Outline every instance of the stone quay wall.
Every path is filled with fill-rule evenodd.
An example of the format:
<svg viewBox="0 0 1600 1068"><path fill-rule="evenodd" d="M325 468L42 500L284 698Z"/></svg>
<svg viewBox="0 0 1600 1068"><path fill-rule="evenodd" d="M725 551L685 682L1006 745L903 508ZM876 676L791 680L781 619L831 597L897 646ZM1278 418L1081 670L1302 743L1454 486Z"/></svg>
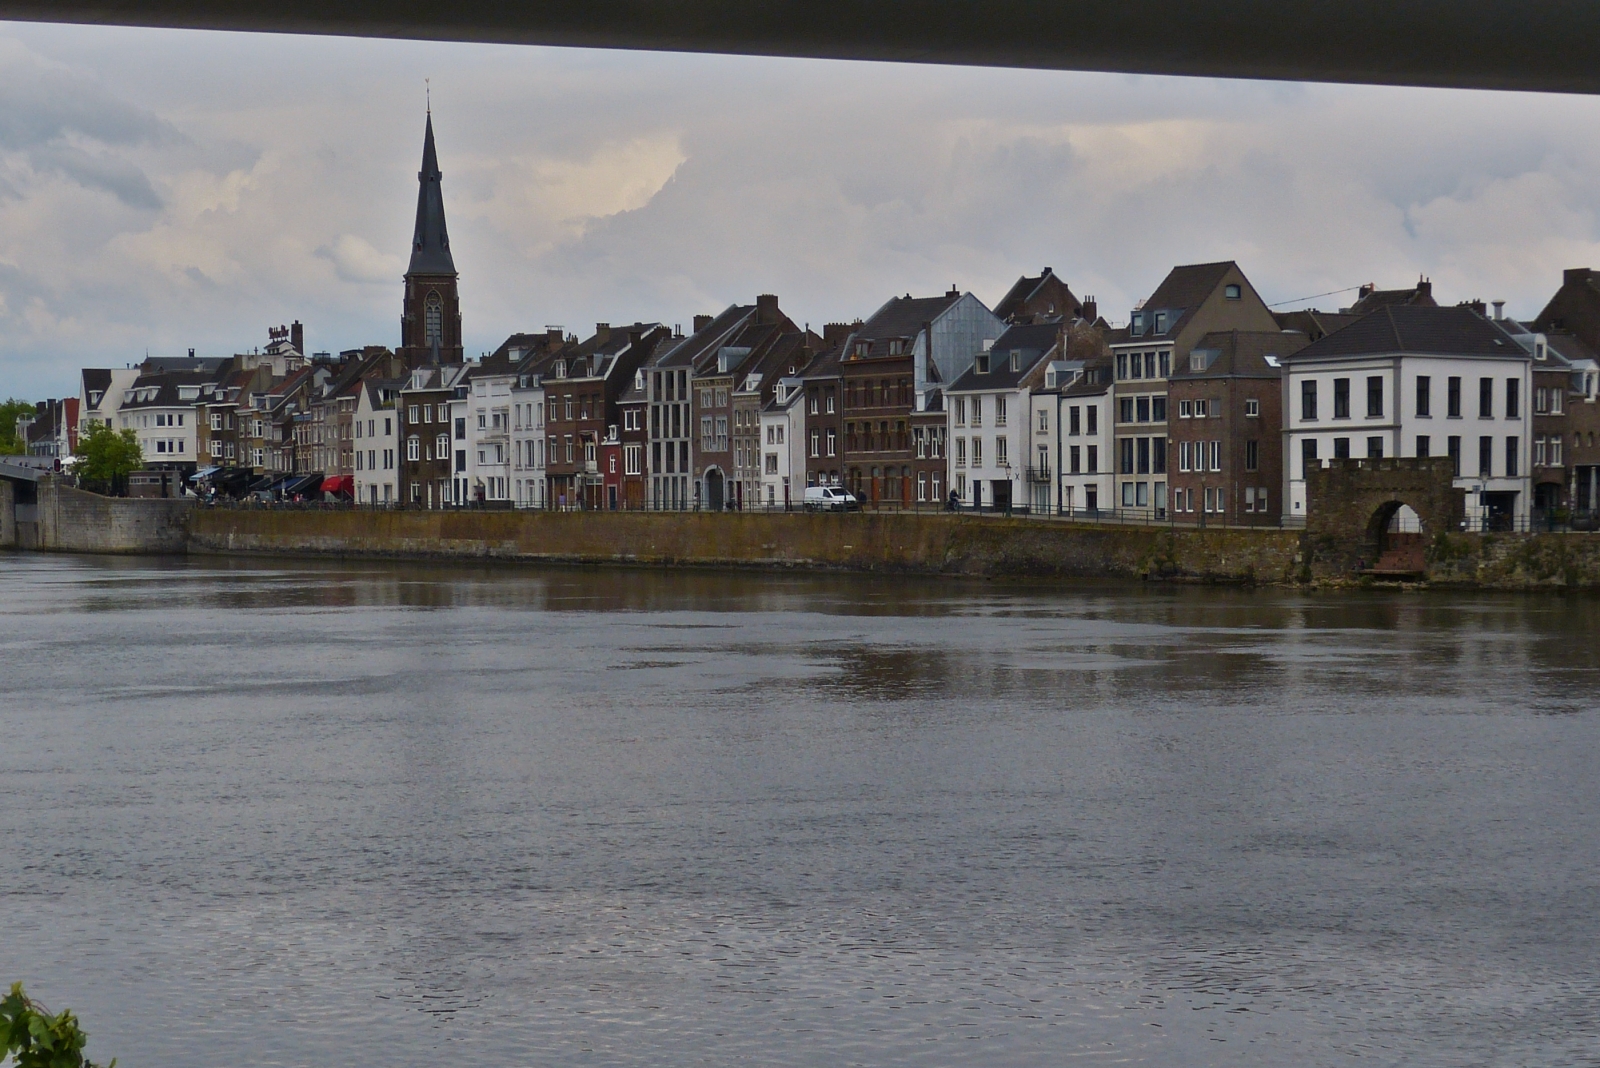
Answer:
<svg viewBox="0 0 1600 1068"><path fill-rule="evenodd" d="M117 498L107 497L66 486L51 477L38 482L36 514L36 545L24 546L49 551L89 553L185 553L188 547L188 517L194 509L192 501Z"/></svg>
<svg viewBox="0 0 1600 1068"><path fill-rule="evenodd" d="M985 576L1110 576L1229 582L1292 581L1298 562L1299 533L1256 529L1191 530L1154 527L1102 526L987 516L887 514L766 513L315 511L200 508L190 519L189 546L191 552L476 558L597 564L809 568Z"/></svg>

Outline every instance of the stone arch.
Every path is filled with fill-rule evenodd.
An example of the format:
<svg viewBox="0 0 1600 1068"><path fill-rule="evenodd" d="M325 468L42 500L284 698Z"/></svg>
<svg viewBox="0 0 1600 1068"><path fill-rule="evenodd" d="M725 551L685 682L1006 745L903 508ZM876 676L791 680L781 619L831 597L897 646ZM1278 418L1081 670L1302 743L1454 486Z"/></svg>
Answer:
<svg viewBox="0 0 1600 1068"><path fill-rule="evenodd" d="M1328 575L1378 569L1386 550L1405 548L1405 559L1387 561L1398 571L1423 572L1431 540L1441 534L1458 530L1465 512L1465 491L1454 486L1454 464L1448 457L1331 460L1308 471L1305 553L1313 572ZM1406 507L1416 514L1419 530L1392 532L1416 537L1391 537L1390 522Z"/></svg>
<svg viewBox="0 0 1600 1068"><path fill-rule="evenodd" d="M703 476L705 505L708 510L715 511L720 511L724 508L725 494L725 478L719 467L713 466L706 469Z"/></svg>
<svg viewBox="0 0 1600 1068"><path fill-rule="evenodd" d="M1367 528L1367 554L1363 559L1369 566L1365 569L1380 574L1414 574L1426 571L1427 540L1432 533L1418 511L1405 501L1393 499L1381 503L1373 513Z"/></svg>

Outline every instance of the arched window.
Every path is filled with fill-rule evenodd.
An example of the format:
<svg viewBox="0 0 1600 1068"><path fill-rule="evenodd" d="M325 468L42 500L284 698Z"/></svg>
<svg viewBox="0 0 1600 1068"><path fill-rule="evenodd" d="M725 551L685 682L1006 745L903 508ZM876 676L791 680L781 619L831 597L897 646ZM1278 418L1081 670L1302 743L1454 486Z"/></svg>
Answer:
<svg viewBox="0 0 1600 1068"><path fill-rule="evenodd" d="M424 344L429 347L443 344L442 335L442 302L437 292L431 292L426 300L424 317L425 327L425 333Z"/></svg>

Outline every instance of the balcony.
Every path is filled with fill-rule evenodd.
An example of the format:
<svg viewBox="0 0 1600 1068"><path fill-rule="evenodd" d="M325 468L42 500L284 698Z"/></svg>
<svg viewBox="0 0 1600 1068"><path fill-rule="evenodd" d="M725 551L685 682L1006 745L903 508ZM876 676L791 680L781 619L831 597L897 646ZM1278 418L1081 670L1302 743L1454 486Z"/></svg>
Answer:
<svg viewBox="0 0 1600 1068"><path fill-rule="evenodd" d="M1030 466L1025 469L1025 478L1027 482L1049 484L1052 479L1052 472L1051 467L1047 464L1038 466Z"/></svg>

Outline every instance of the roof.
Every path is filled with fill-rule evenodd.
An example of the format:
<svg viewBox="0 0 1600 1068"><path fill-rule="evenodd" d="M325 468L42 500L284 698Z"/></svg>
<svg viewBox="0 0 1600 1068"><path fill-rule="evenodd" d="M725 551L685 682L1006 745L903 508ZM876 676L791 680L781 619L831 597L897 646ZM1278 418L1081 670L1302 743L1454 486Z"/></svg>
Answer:
<svg viewBox="0 0 1600 1068"><path fill-rule="evenodd" d="M84 368L81 373L82 386L86 395L97 393L104 394L110 387L112 380L112 372L108 369Z"/></svg>
<svg viewBox="0 0 1600 1068"><path fill-rule="evenodd" d="M963 294L954 288L949 292L937 297L915 298L909 295L892 298L852 333L852 345L864 341L869 343L867 358L889 355L888 341L910 339L962 299Z"/></svg>
<svg viewBox="0 0 1600 1068"><path fill-rule="evenodd" d="M694 367L707 351L719 346L728 335L756 310L756 305L731 305L706 325L681 339L671 339L663 349L659 350L652 362L653 367Z"/></svg>
<svg viewBox="0 0 1600 1068"><path fill-rule="evenodd" d="M1052 281L1063 291L1071 302L1070 306L1053 309L1054 313L1065 316L1079 313L1081 306L1065 282L1055 275L1052 268L1046 266L1039 276L1021 276L994 309L994 315L1003 320L1010 320L1029 302L1040 295Z"/></svg>
<svg viewBox="0 0 1600 1068"><path fill-rule="evenodd" d="M457 273L450 250L442 194L442 175L438 166L430 111L426 121L422 165L418 175L419 189L411 258L406 275L453 275Z"/></svg>
<svg viewBox="0 0 1600 1068"><path fill-rule="evenodd" d="M948 392L1013 389L1056 348L1062 330L1059 324L1012 325L996 340L989 352L990 360L989 371L979 373L976 362L946 388ZM1016 368L1012 368L1010 354L1019 353Z"/></svg>
<svg viewBox="0 0 1600 1068"><path fill-rule="evenodd" d="M1405 289L1377 290L1372 284L1360 287L1358 300L1347 309L1341 309L1345 314L1365 315L1381 307L1409 305L1422 306L1436 306L1436 302L1431 293L1431 281L1420 279L1416 286Z"/></svg>
<svg viewBox="0 0 1600 1068"><path fill-rule="evenodd" d="M1075 397L1105 396L1109 393L1114 381L1112 358L1108 356L1086 361L1082 375L1062 392L1062 396Z"/></svg>
<svg viewBox="0 0 1600 1068"><path fill-rule="evenodd" d="M1306 335L1312 342L1358 321L1362 315L1345 312L1326 312L1313 308L1286 312L1272 312L1273 316L1283 330L1297 330Z"/></svg>
<svg viewBox="0 0 1600 1068"><path fill-rule="evenodd" d="M1387 305L1364 317L1356 323L1326 336L1285 358L1296 363L1324 359L1408 353L1413 354L1528 358L1526 352L1502 329L1470 308L1414 305Z"/></svg>
<svg viewBox="0 0 1600 1068"><path fill-rule="evenodd" d="M1306 347L1310 342L1304 334L1297 332L1222 331L1205 334L1190 352L1190 360L1181 361L1172 370L1170 380L1197 379L1212 379L1226 377L1266 378L1275 379L1282 376L1282 359ZM1198 370L1194 369L1193 362L1198 355L1205 366Z"/></svg>
<svg viewBox="0 0 1600 1068"><path fill-rule="evenodd" d="M1169 315L1165 334L1156 334L1152 319L1140 339L1175 335L1187 317L1199 307L1222 284L1225 277L1237 268L1236 262L1231 260L1202 264L1175 266L1140 308L1145 311L1167 311Z"/></svg>

